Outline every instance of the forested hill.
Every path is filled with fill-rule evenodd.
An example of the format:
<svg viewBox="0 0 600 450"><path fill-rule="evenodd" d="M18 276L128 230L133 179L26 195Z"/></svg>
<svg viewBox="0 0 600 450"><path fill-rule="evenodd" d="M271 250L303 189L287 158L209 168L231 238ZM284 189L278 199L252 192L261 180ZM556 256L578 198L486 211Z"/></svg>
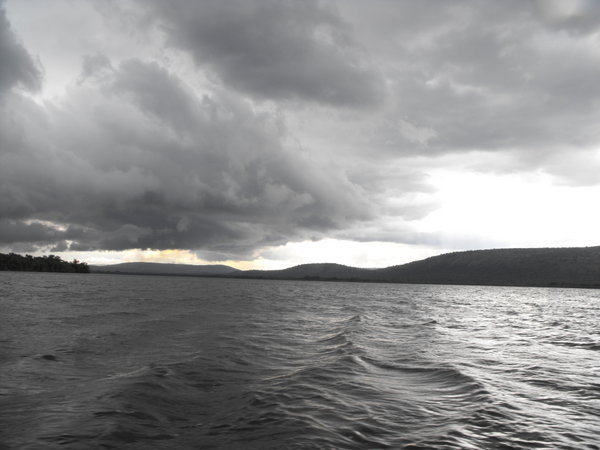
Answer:
<svg viewBox="0 0 600 450"><path fill-rule="evenodd" d="M101 273L141 274L150 275L176 275L199 276L222 275L237 272L239 271L232 267L224 265L201 265L179 264L163 263L141 262L131 262L118 264L99 266L91 266L91 271Z"/></svg>
<svg viewBox="0 0 600 450"><path fill-rule="evenodd" d="M479 250L450 253L406 264L380 269L362 269L335 264L306 264L282 270L270 271L246 271L232 275L237 277L258 278L353 281L373 281L403 283L534 286L600 287L600 247L584 247L582 248L551 248Z"/></svg>
<svg viewBox="0 0 600 450"><path fill-rule="evenodd" d="M418 283L496 285L529 286L567 286L600 287L600 247L584 247L582 248L539 248L482 250L450 253L403 265L378 270L377 276L381 279L395 282Z"/></svg>
<svg viewBox="0 0 600 450"><path fill-rule="evenodd" d="M89 266L84 262L80 262L76 260L69 262L63 260L59 257L54 255L50 255L38 257L27 255L23 256L15 253L4 254L0 253L0 271L26 271L51 272L89 273Z"/></svg>
<svg viewBox="0 0 600 450"><path fill-rule="evenodd" d="M368 280L371 270L330 263L315 263L313 264L304 264L280 270L249 270L240 272L232 275L236 277L245 278L286 279L329 280L359 281L364 280Z"/></svg>

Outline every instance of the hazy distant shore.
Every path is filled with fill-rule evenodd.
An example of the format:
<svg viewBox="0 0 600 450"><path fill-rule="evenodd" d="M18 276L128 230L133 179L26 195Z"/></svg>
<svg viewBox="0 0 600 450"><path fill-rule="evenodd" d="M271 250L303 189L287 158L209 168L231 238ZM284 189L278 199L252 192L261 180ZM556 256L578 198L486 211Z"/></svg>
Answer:
<svg viewBox="0 0 600 450"><path fill-rule="evenodd" d="M329 263L305 264L279 270L240 270L224 265L197 265L136 262L102 266L90 265L80 261L67 262L54 255L35 257L30 255L0 254L0 270L45 272L98 273L139 275L233 278L341 282L376 282L422 284L545 287L600 288L600 247L581 247L575 248L507 249L481 250L449 253L405 264L383 268L367 269Z"/></svg>
<svg viewBox="0 0 600 450"><path fill-rule="evenodd" d="M232 278L288 280L322 281L412 283L419 284L555 287L600 288L600 247L582 247L577 248L505 249L482 250L450 253L402 265L373 269L365 269L329 263L305 264L281 270L253 270L243 271L222 265L201 266L153 263L128 263L106 266L90 266L91 272L136 275L166 275Z"/></svg>

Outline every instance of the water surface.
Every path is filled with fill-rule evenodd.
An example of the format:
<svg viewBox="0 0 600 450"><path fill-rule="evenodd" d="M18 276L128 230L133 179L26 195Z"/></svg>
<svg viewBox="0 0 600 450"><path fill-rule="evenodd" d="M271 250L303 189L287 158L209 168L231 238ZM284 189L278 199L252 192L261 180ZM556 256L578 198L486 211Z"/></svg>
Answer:
<svg viewBox="0 0 600 450"><path fill-rule="evenodd" d="M600 292L592 290L235 280L201 278L0 272L0 448L250 449L313 448L365 449L388 448L525 448L600 449Z"/></svg>

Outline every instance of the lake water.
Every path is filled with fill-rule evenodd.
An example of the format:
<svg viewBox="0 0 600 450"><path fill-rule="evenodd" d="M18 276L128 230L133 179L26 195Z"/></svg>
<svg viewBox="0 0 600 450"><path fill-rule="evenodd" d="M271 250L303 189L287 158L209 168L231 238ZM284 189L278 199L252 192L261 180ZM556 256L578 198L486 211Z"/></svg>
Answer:
<svg viewBox="0 0 600 450"><path fill-rule="evenodd" d="M0 448L37 449L67 448L182 449L375 449L379 448L442 449L531 448L600 449L600 291L591 290L234 280L202 278L0 272Z"/></svg>

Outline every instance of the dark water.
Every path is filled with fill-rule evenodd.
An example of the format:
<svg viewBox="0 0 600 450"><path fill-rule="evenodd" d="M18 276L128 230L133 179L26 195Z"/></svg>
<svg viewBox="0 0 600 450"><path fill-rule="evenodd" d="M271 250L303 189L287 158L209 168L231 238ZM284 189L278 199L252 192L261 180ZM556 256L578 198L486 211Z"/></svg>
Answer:
<svg viewBox="0 0 600 450"><path fill-rule="evenodd" d="M510 449L515 448L600 449L600 291L586 290L295 282L132 276L0 273L0 448L38 449L65 448L183 449L418 448Z"/></svg>

